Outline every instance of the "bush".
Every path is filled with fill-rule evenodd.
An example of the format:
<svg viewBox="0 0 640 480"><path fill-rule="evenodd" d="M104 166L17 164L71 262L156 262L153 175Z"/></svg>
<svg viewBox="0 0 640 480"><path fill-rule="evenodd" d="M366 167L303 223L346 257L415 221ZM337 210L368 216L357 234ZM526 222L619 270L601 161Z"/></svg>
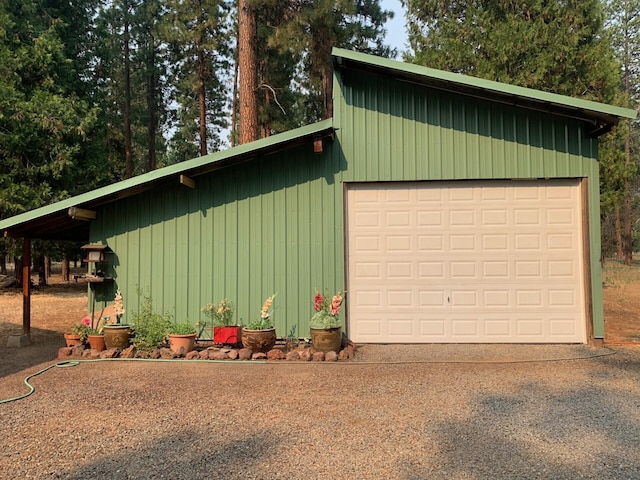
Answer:
<svg viewBox="0 0 640 480"><path fill-rule="evenodd" d="M132 339L132 343L138 350L150 350L160 347L163 343L172 325L171 315L161 315L153 312L152 304L152 300L150 296L143 296L143 302L140 311L133 315L133 325L135 334Z"/></svg>

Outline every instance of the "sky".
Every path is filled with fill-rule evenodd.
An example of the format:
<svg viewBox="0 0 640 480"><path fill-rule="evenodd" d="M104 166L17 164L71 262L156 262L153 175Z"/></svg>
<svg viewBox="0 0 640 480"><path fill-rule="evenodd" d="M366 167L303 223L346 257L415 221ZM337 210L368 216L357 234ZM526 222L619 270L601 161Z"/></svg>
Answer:
<svg viewBox="0 0 640 480"><path fill-rule="evenodd" d="M390 10L395 12L394 18L385 24L385 29L387 30L386 39L389 44L397 49L399 53L398 58L401 52L407 49L407 39L406 30L405 11L400 2L400 0L382 0L381 3L383 10Z"/></svg>

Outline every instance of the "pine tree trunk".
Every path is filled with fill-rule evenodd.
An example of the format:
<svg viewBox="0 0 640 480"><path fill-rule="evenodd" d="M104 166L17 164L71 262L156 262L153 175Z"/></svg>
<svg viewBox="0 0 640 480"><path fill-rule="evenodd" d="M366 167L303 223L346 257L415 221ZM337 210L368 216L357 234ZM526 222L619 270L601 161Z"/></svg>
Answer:
<svg viewBox="0 0 640 480"><path fill-rule="evenodd" d="M156 61L155 40L152 34L149 39L150 51L147 68L149 72L147 78L147 101L148 117L147 128L148 150L148 171L156 170L157 162L156 138L158 127L158 112L157 89L158 79L156 74L155 61Z"/></svg>
<svg viewBox="0 0 640 480"><path fill-rule="evenodd" d="M22 287L22 258L20 257L14 257L14 266L15 282L17 287Z"/></svg>
<svg viewBox="0 0 640 480"><path fill-rule="evenodd" d="M616 250L616 260L623 260L622 233L622 226L621 222L620 209L619 205L616 205L614 210L615 226Z"/></svg>
<svg viewBox="0 0 640 480"><path fill-rule="evenodd" d="M206 68L204 54L201 48L198 48L198 70L199 84L198 91L199 113L199 117L200 155L205 156L207 153L207 145L206 110L205 78Z"/></svg>
<svg viewBox="0 0 640 480"><path fill-rule="evenodd" d="M234 65L233 88L232 108L231 131L231 145L232 147L236 146L238 135L237 125L238 111L238 70L239 72L238 63L238 49L236 47L234 57Z"/></svg>
<svg viewBox="0 0 640 480"><path fill-rule="evenodd" d="M125 177L130 179L133 175L132 144L131 119L131 89L130 54L129 17L129 6L127 2L124 23L124 77L125 88L124 97L124 117L125 139Z"/></svg>
<svg viewBox="0 0 640 480"><path fill-rule="evenodd" d="M70 262L68 258L64 258L62 262L62 280L65 281L69 281L70 279Z"/></svg>
<svg viewBox="0 0 640 480"><path fill-rule="evenodd" d="M239 25L238 38L238 58L240 78L239 91L240 109L239 113L240 133L240 143L244 144L258 139L258 125L257 86L257 73L258 69L257 60L257 15L249 0L239 0L238 9L238 21Z"/></svg>
<svg viewBox="0 0 640 480"><path fill-rule="evenodd" d="M331 63L323 64L322 77L323 99L323 111L322 115L323 119L327 119L333 117L333 69Z"/></svg>

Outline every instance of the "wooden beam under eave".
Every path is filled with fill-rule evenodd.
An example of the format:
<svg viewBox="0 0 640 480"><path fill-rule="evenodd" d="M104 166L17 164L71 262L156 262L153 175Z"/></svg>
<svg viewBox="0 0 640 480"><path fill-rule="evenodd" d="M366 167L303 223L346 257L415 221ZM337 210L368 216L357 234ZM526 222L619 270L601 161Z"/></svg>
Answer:
<svg viewBox="0 0 640 480"><path fill-rule="evenodd" d="M31 284L30 277L31 253L31 239L25 237L23 240L22 265L22 279L23 301L23 334L29 338L30 338L30 326L31 328L30 319L31 321L30 312L30 296L31 292L30 285Z"/></svg>
<svg viewBox="0 0 640 480"><path fill-rule="evenodd" d="M195 180L185 175L181 174L179 180L181 184L193 189L195 189L196 185Z"/></svg>

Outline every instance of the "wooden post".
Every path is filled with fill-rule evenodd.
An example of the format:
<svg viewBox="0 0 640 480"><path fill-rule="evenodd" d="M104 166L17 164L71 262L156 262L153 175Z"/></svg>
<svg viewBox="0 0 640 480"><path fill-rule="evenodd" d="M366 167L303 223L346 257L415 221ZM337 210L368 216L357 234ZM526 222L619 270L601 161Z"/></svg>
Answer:
<svg viewBox="0 0 640 480"><path fill-rule="evenodd" d="M23 301L23 334L30 338L30 275L31 253L31 239L25 237L23 240L22 265L22 279Z"/></svg>

